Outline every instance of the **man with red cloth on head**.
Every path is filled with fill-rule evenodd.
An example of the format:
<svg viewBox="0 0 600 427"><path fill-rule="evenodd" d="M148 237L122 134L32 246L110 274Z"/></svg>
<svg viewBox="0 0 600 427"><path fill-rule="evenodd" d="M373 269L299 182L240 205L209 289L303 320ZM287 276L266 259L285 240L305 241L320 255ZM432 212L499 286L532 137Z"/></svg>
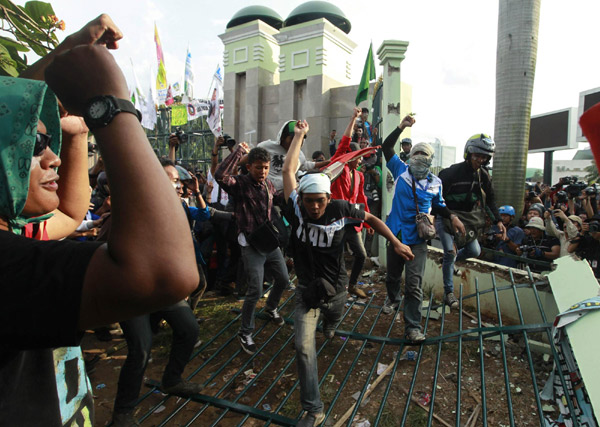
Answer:
<svg viewBox="0 0 600 427"><path fill-rule="evenodd" d="M341 173L337 179L331 183L331 198L345 200L351 203L364 205L365 212L369 212L367 201L364 191L364 176L361 171L356 170L361 161L360 157L345 164ZM354 256L354 261L349 280L348 291L355 296L363 298L367 296L362 289L357 288L357 279L363 268L367 254L361 236L363 222L353 228L353 231L346 234L346 240ZM343 155L352 151L358 151L360 148L358 144L350 141L355 121L361 114L361 108L354 108L352 116L336 151L334 155L331 159L332 164ZM373 230L366 224L364 224L368 233L372 234Z"/></svg>

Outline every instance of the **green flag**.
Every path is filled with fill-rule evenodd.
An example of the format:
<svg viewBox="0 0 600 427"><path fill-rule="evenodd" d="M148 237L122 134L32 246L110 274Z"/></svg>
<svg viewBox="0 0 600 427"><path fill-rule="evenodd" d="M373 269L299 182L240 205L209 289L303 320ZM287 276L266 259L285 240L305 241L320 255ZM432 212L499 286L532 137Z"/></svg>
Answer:
<svg viewBox="0 0 600 427"><path fill-rule="evenodd" d="M171 126L180 126L186 124L188 121L187 113L187 109L185 105L173 105L171 108Z"/></svg>
<svg viewBox="0 0 600 427"><path fill-rule="evenodd" d="M356 100L357 107L362 101L367 100L368 96L369 82L376 79L376 74L373 55L372 48L372 42L369 48L368 54L366 59L362 76L358 89Z"/></svg>

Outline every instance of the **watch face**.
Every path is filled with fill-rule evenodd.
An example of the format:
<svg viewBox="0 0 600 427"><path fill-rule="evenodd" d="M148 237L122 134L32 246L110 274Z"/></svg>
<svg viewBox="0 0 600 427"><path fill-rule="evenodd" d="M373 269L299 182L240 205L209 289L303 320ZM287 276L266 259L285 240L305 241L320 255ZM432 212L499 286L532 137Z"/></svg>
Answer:
<svg viewBox="0 0 600 427"><path fill-rule="evenodd" d="M103 117L106 114L107 110L107 103L103 100L95 100L89 107L88 113L89 113L90 118L94 119L98 119Z"/></svg>

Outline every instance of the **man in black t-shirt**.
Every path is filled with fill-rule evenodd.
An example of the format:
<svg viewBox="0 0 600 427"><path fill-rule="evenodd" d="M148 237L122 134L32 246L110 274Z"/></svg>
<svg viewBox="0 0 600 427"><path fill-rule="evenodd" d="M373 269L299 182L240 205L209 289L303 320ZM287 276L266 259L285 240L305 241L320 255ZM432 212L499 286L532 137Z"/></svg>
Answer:
<svg viewBox="0 0 600 427"><path fill-rule="evenodd" d="M303 427L320 425L325 418L319 392L315 334L320 314L323 314L323 330L326 338L333 338L337 323L341 320L346 294L346 286L348 279L343 262L343 250L346 228L366 221L377 232L388 240L398 254L408 260L413 258L410 248L399 241L381 220L365 211L362 205L331 199L331 182L326 174L318 173L304 175L297 189L295 174L301 145L309 125L304 121L298 121L294 131L294 136L283 167L284 195L287 201L286 216L291 226L291 244L298 281L294 323L296 342L297 362L300 384L301 404L306 413L297 425Z"/></svg>

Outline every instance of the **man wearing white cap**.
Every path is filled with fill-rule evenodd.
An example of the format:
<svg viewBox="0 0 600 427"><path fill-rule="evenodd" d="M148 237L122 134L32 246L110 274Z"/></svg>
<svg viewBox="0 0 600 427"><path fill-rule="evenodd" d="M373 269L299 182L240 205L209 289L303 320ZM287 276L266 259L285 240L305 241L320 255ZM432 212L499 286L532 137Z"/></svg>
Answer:
<svg viewBox="0 0 600 427"><path fill-rule="evenodd" d="M516 252L519 256L523 254L523 248L527 249L526 254L527 258L542 261L550 262L560 256L560 241L554 237L546 235L544 222L542 218L538 217L532 217L524 227L529 230L529 235L523 241L523 246L518 247ZM548 269L531 263L530 267L531 271L538 272Z"/></svg>
<svg viewBox="0 0 600 427"><path fill-rule="evenodd" d="M346 298L346 286L348 279L344 266L343 257L344 236L348 227L366 222L381 235L390 241L390 245L400 257L409 261L413 257L410 248L399 241L380 219L364 211L361 204L352 204L344 200L331 199L331 184L328 176L322 173L310 173L302 177L298 189L295 174L302 141L309 128L305 121L298 121L294 131L294 136L282 170L285 200L287 200L286 216L291 226L291 244L298 281L294 323L302 408L307 412L297 426L319 426L325 418L319 392L315 338L319 315L323 314L323 332L327 338L333 338L337 324L341 318Z"/></svg>

